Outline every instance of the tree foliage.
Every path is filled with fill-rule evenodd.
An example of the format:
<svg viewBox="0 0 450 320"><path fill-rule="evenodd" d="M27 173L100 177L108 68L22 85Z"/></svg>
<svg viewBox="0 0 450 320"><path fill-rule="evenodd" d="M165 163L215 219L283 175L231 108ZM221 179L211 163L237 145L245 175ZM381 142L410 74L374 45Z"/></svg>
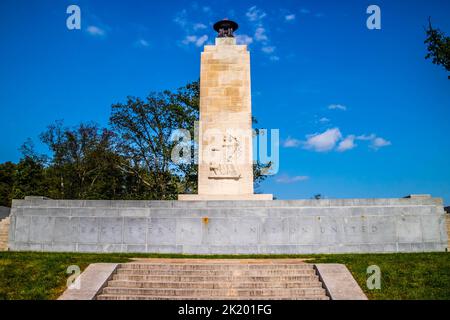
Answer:
<svg viewBox="0 0 450 320"><path fill-rule="evenodd" d="M428 52L425 58L428 59L432 59L433 64L442 65L446 70L450 72L450 37L445 35L441 30L432 27L431 19L429 19L429 23L426 33L427 37L424 44L427 44L427 48ZM447 78L450 79L450 74Z"/></svg>
<svg viewBox="0 0 450 320"><path fill-rule="evenodd" d="M46 131L40 136L42 142L46 144L52 153L52 157L48 160L47 175L49 187L49 197L54 198L87 199L115 199L123 197L127 192L124 182L127 178L117 166L120 156L116 154L114 144L115 134L108 129L100 128L95 124L81 124L74 128L64 127L62 121L48 126Z"/></svg>
<svg viewBox="0 0 450 320"><path fill-rule="evenodd" d="M187 176L188 180L193 171L192 164L187 165L174 163L171 158L173 148L177 142L171 136L173 131L179 129L190 130L192 138L194 123L198 118L198 106L199 94L198 83L196 82L174 92L166 91L159 93L151 93L145 101L130 96L125 104L113 104L110 122L113 129L118 135L117 149L123 160L120 164L122 170L137 177L148 189L153 191L148 196L153 199L173 199L178 193L183 191L183 185L182 180Z"/></svg>
<svg viewBox="0 0 450 320"><path fill-rule="evenodd" d="M0 206L7 206L7 207L11 206L12 192L13 192L14 176L16 168L15 164L11 162L7 162L0 164Z"/></svg>

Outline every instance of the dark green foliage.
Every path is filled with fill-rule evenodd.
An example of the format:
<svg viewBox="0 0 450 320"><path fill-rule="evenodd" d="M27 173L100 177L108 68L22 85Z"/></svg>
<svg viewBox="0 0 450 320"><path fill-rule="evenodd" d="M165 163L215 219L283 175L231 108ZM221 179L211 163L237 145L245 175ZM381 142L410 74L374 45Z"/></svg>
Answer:
<svg viewBox="0 0 450 320"><path fill-rule="evenodd" d="M48 186L46 178L46 174L45 169L43 164L35 158L29 156L25 156L17 165L15 170L14 181L12 192L12 197L15 199L21 199L26 196L48 196Z"/></svg>
<svg viewBox="0 0 450 320"><path fill-rule="evenodd" d="M13 189L14 177L16 166L13 162L8 162L0 164L0 206L4 206L9 207L11 206L12 193Z"/></svg>
<svg viewBox="0 0 450 320"><path fill-rule="evenodd" d="M61 121L47 127L46 131L41 135L41 139L49 148L52 152L46 171L49 190L48 197L56 199L64 198L73 199L118 199L123 197L127 192L125 183L128 177L117 166L119 158L114 149L114 133L107 129L102 129L94 124L81 124L73 129L64 127Z"/></svg>
<svg viewBox="0 0 450 320"><path fill-rule="evenodd" d="M430 18L428 28L426 32L427 37L424 44L427 44L427 48L428 52L425 58L428 59L432 59L432 63L443 66L447 71L450 71L450 37L446 36L443 32L438 29L433 28ZM450 80L450 75L448 77Z"/></svg>
<svg viewBox="0 0 450 320"><path fill-rule="evenodd" d="M198 81L174 92L166 91L159 93L152 93L144 100L130 96L125 104L120 103L112 105L112 113L110 119L111 126L118 136L117 150L122 160L120 164L121 169L139 179L148 189L147 199L175 199L178 193L184 193L188 188L195 189L192 185L192 175L195 175L194 163L180 164L173 162L171 158L172 151L177 141L171 138L174 130L180 129L189 131L192 139L194 135L194 122L198 120L199 98Z"/></svg>

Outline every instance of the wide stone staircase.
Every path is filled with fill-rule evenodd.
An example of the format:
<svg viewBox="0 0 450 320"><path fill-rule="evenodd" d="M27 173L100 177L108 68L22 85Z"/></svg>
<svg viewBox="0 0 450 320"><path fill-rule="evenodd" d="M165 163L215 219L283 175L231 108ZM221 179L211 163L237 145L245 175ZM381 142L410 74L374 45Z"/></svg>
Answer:
<svg viewBox="0 0 450 320"><path fill-rule="evenodd" d="M218 299L231 300L271 299L284 300L329 300L326 291L314 269L313 265L293 260L266 261L262 260L212 260L172 259L165 262L138 261L119 265L111 279L97 296L97 300L162 300L166 299L177 300L214 300Z"/></svg>
<svg viewBox="0 0 450 320"><path fill-rule="evenodd" d="M0 221L0 251L7 251L8 249L8 240L10 221L10 217L7 217L1 220Z"/></svg>

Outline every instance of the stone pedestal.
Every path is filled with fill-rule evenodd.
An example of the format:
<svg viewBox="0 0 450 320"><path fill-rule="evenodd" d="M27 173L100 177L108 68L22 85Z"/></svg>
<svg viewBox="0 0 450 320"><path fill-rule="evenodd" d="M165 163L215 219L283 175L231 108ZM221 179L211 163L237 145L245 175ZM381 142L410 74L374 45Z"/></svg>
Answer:
<svg viewBox="0 0 450 320"><path fill-rule="evenodd" d="M217 38L215 45L206 45L201 56L200 101L199 146L198 195L179 195L179 200L272 200L272 195L255 195L253 188L253 163L250 70L250 56L246 45L236 45L236 38Z"/></svg>
<svg viewBox="0 0 450 320"><path fill-rule="evenodd" d="M189 254L293 254L338 253L405 252L445 251L447 247L447 236L442 199L427 197L412 197L397 199L350 199L243 201L120 201L98 200L56 200L34 199L13 201L9 239L9 249L14 251L112 252L184 253Z"/></svg>

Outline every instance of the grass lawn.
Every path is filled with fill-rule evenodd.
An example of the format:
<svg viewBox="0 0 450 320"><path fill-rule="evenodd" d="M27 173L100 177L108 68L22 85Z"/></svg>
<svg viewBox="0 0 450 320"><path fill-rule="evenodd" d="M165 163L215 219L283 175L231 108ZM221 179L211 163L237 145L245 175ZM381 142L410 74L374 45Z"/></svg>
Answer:
<svg viewBox="0 0 450 320"><path fill-rule="evenodd" d="M78 265L83 271L90 263L101 262L127 262L133 257L152 257L167 258L172 257L199 258L309 258L311 263L341 263L347 266L361 287L370 299L450 299L450 253L444 253L376 254L309 255L241 255L237 256L221 255L206 256L200 255L150 254L95 254L61 253L0 252L0 299L55 299L64 291L67 277L66 270L69 265ZM366 270L369 265L376 265L381 268L381 290L368 290L366 286L367 275Z"/></svg>

